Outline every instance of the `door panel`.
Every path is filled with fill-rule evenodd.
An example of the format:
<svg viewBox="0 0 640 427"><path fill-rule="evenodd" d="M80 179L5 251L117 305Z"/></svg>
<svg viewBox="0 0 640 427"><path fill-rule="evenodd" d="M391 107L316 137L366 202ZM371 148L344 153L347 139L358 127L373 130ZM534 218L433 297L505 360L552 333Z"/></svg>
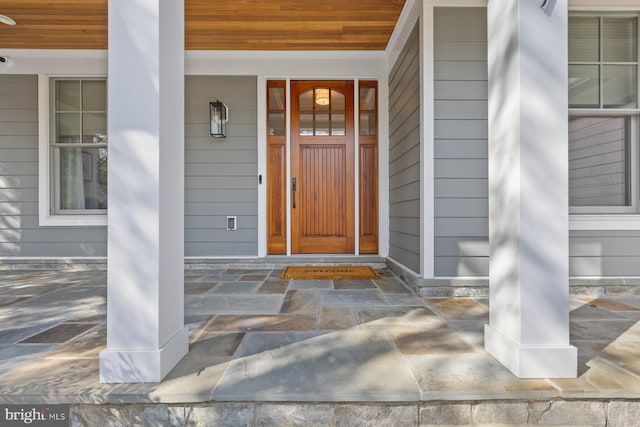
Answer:
<svg viewBox="0 0 640 427"><path fill-rule="evenodd" d="M373 254L378 253L378 240L377 236L378 232L378 202L377 191L378 187L377 148L377 144L361 144L360 147L359 168L360 166L359 189L359 200L360 240L359 245L361 254Z"/></svg>
<svg viewBox="0 0 640 427"><path fill-rule="evenodd" d="M292 253L354 253L354 151L353 118L353 81L291 81L291 170L292 182L290 188L292 201L291 217ZM295 191L293 183L295 177Z"/></svg>

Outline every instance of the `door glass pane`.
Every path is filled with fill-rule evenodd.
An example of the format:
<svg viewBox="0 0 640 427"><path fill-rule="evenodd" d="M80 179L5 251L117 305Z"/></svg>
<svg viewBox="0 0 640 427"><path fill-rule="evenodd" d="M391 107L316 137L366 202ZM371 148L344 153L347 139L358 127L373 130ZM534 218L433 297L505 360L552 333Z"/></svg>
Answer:
<svg viewBox="0 0 640 427"><path fill-rule="evenodd" d="M599 41L600 37L599 32L599 18L569 18L569 62L599 62Z"/></svg>
<svg viewBox="0 0 640 427"><path fill-rule="evenodd" d="M345 109L345 96L341 93L335 90L331 90L331 109L334 111L344 111Z"/></svg>
<svg viewBox="0 0 640 427"><path fill-rule="evenodd" d="M360 135L364 136L375 135L377 134L377 127L376 112L360 112Z"/></svg>
<svg viewBox="0 0 640 427"><path fill-rule="evenodd" d="M269 135L285 135L284 122L284 113L269 113L268 118L269 116Z"/></svg>
<svg viewBox="0 0 640 427"><path fill-rule="evenodd" d="M300 114L300 135L307 136L312 136L313 134L313 114Z"/></svg>
<svg viewBox="0 0 640 427"><path fill-rule="evenodd" d="M637 46L636 41L637 37L636 18L611 18L603 20L603 51L604 61L609 62L633 62L637 61Z"/></svg>
<svg viewBox="0 0 640 427"><path fill-rule="evenodd" d="M83 111L106 111L107 107L106 102L106 82L98 80L91 80L82 82L82 104Z"/></svg>
<svg viewBox="0 0 640 427"><path fill-rule="evenodd" d="M313 90L310 90L303 93L299 96L299 107L300 111L312 111L313 109Z"/></svg>
<svg viewBox="0 0 640 427"><path fill-rule="evenodd" d="M604 65L603 78L604 85L603 89L604 105L605 108L637 108L637 67L634 65Z"/></svg>
<svg viewBox="0 0 640 427"><path fill-rule="evenodd" d="M569 65L569 105L573 108L596 108L600 106L599 79L599 65Z"/></svg>
<svg viewBox="0 0 640 427"><path fill-rule="evenodd" d="M59 197L60 209L67 210L107 209L107 183L106 179L107 161L107 148L81 148L58 148L58 176L60 185L59 190Z"/></svg>
<svg viewBox="0 0 640 427"><path fill-rule="evenodd" d="M106 121L106 113L85 113L83 116L83 135L82 142L90 144L101 144L107 142L106 133L107 124Z"/></svg>
<svg viewBox="0 0 640 427"><path fill-rule="evenodd" d="M66 81L62 80L60 81L56 81L56 111L80 111L80 81Z"/></svg>
<svg viewBox="0 0 640 427"><path fill-rule="evenodd" d="M55 139L57 143L80 143L80 126L81 114L77 113L56 113L56 137Z"/></svg>
<svg viewBox="0 0 640 427"><path fill-rule="evenodd" d="M316 114L316 120L315 135L322 136L330 135L329 130L329 114Z"/></svg>
<svg viewBox="0 0 640 427"><path fill-rule="evenodd" d="M325 111L329 110L330 106L330 90L327 88L319 88L315 90L315 109L319 111Z"/></svg>
<svg viewBox="0 0 640 427"><path fill-rule="evenodd" d="M621 117L572 117L569 121L569 192L570 206L626 206L630 204L629 189L628 150L629 118Z"/></svg>
<svg viewBox="0 0 640 427"><path fill-rule="evenodd" d="M341 136L345 135L345 113L333 113L331 116L331 135Z"/></svg>
<svg viewBox="0 0 640 427"><path fill-rule="evenodd" d="M368 87L360 87L360 110L376 110L376 89Z"/></svg>
<svg viewBox="0 0 640 427"><path fill-rule="evenodd" d="M268 109L271 111L278 110L280 111L285 110L285 92L284 88L280 87L270 87L268 94Z"/></svg>

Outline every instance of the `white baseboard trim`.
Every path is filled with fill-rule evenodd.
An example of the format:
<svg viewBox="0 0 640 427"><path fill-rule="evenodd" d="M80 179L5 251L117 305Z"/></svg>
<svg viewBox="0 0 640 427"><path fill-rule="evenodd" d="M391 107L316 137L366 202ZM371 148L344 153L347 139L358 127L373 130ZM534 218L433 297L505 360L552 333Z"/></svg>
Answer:
<svg viewBox="0 0 640 427"><path fill-rule="evenodd" d="M161 348L152 350L105 350L100 353L100 383L135 383L160 382L188 352L189 348L188 339L189 335L188 328L184 327Z"/></svg>
<svg viewBox="0 0 640 427"><path fill-rule="evenodd" d="M515 342L490 325L485 325L485 349L515 375L519 378L577 378L577 348L571 345L563 346L523 346Z"/></svg>

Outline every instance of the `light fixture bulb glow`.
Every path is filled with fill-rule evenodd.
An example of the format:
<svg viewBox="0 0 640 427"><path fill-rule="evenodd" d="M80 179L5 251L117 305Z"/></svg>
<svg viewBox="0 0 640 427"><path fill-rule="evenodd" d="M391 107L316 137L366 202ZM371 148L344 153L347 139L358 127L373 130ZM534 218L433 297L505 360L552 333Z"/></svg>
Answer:
<svg viewBox="0 0 640 427"><path fill-rule="evenodd" d="M328 88L320 88L315 90L315 103L318 105L324 106L329 105L329 98L330 92Z"/></svg>

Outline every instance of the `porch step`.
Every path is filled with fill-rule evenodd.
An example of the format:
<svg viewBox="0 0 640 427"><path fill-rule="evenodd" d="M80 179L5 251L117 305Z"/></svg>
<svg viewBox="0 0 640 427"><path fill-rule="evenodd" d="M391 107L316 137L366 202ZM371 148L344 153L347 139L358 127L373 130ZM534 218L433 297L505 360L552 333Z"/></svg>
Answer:
<svg viewBox="0 0 640 427"><path fill-rule="evenodd" d="M367 265L376 268L386 268L385 259L381 257L368 255L364 256L318 255L301 255L299 256L268 256L264 258L191 258L185 259L185 269L190 270L214 268L238 268L253 269L257 268L270 269L282 268L293 265Z"/></svg>
<svg viewBox="0 0 640 427"><path fill-rule="evenodd" d="M298 256L268 256L264 258L250 257L208 258L185 258L185 270L220 268L271 268L281 268L292 265L367 265L377 268L385 268L385 258L373 255L358 256L348 255L302 255ZM103 270L107 268L107 257L67 258L61 257L59 258L6 258L0 259L0 270L38 270L47 271L70 270Z"/></svg>

